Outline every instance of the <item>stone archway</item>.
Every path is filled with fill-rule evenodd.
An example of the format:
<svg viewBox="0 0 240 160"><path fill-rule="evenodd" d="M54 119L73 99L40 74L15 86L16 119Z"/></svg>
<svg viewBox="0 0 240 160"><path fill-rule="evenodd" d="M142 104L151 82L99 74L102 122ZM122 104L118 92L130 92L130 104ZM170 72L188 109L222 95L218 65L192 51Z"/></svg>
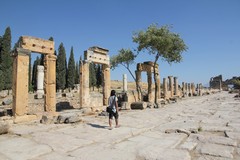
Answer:
<svg viewBox="0 0 240 160"><path fill-rule="evenodd" d="M108 53L109 51L106 49L100 47L94 46L93 46L84 52L84 59L85 60L81 61L80 68L80 107L84 108L85 107L89 107L90 101L89 82L89 64L92 62L99 64L102 64L103 84L103 105L107 105L108 103L108 98L110 95L110 87L111 83L110 78L110 59Z"/></svg>
<svg viewBox="0 0 240 160"><path fill-rule="evenodd" d="M56 112L56 57L54 54L54 42L52 41L42 39L28 36L20 36L18 43L18 47L13 51L12 56L14 60L13 63L13 88L12 86L13 92L13 114L16 118L16 116L22 116L26 115L26 109L28 105L28 79L29 55L33 52L44 54L44 89L45 95L44 110L48 112Z"/></svg>
<svg viewBox="0 0 240 160"><path fill-rule="evenodd" d="M146 73L147 71L148 83L148 101L154 103L154 97L152 91L152 75L154 72L154 62L152 62L148 61L143 63L139 63L137 64L136 77L136 82L138 86L141 86L141 72L145 71ZM157 87L157 99L159 99L161 98L160 85L160 78L159 73L158 66L156 63L156 67L155 69L156 73L155 73L157 78L157 82L158 86L154 86ZM138 95L140 101L142 96L141 94L139 90L138 91Z"/></svg>

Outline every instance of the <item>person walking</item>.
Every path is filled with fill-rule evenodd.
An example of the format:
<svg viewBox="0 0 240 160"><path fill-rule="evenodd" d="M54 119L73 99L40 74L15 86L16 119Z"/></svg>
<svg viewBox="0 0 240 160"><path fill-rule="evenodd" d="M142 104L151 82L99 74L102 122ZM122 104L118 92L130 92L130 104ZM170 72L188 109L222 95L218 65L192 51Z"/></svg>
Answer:
<svg viewBox="0 0 240 160"><path fill-rule="evenodd" d="M116 96L116 92L115 90L111 90L111 92L110 96L108 100L108 104L111 109L111 111L109 113L109 127L111 128L109 128L111 131L112 127L112 121L114 116L115 120L116 126L114 127L118 128L119 127L119 123L118 118L119 118L119 114L118 111L119 113L118 102L118 98Z"/></svg>

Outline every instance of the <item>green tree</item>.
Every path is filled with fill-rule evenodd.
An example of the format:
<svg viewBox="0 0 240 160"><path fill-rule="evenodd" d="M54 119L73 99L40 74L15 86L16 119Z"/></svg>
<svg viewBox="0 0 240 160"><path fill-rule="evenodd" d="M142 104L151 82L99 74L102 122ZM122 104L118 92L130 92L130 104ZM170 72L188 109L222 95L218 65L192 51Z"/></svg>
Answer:
<svg viewBox="0 0 240 160"><path fill-rule="evenodd" d="M32 71L31 60L31 54L29 54L29 66L28 79L28 90L29 92L33 91L32 80L32 76L31 78L32 74L31 75Z"/></svg>
<svg viewBox="0 0 240 160"><path fill-rule="evenodd" d="M67 77L67 87L72 89L74 88L75 80L75 62L74 58L73 47L71 47L70 57L68 62Z"/></svg>
<svg viewBox="0 0 240 160"><path fill-rule="evenodd" d="M37 57L33 64L32 73L32 86L34 91L38 90L37 89L37 66L40 65L41 61L41 60L37 55Z"/></svg>
<svg viewBox="0 0 240 160"><path fill-rule="evenodd" d="M157 103L157 91L158 85L156 79L156 69L155 69L157 62L161 56L163 60L168 62L170 65L172 62L177 63L181 62L182 58L182 53L187 50L187 46L181 38L179 34L174 33L170 31L170 27L166 25L166 26L159 27L158 25L154 24L153 24L148 27L146 31L141 31L134 33L133 38L133 42L138 43L138 48L137 46L138 51L147 50L149 54L153 55L155 56L154 65L154 71L155 91L155 103Z"/></svg>
<svg viewBox="0 0 240 160"><path fill-rule="evenodd" d="M94 66L97 66L93 63L90 63L89 66L89 87L93 87L92 88L94 92L94 88L96 85L96 67Z"/></svg>
<svg viewBox="0 0 240 160"><path fill-rule="evenodd" d="M6 89L8 90L12 88L12 70L13 60L11 56L10 57L11 47L11 31L10 27L7 27L3 36L2 41L1 60L2 58L2 69L4 84L4 89Z"/></svg>
<svg viewBox="0 0 240 160"><path fill-rule="evenodd" d="M79 68L79 64L77 60L75 67L75 84L79 84L79 71L80 73Z"/></svg>
<svg viewBox="0 0 240 160"><path fill-rule="evenodd" d="M63 44L62 42L59 46L58 51L58 53L56 65L56 73L57 71L56 76L57 74L56 78L57 90L62 89L60 90L64 90L66 86L66 73L67 71L66 64L67 66L66 61L66 54L65 49Z"/></svg>
<svg viewBox="0 0 240 160"><path fill-rule="evenodd" d="M98 89L99 92L99 89L102 85L102 79L103 81L102 72L101 65L99 64L97 65L96 78L96 85Z"/></svg>
<svg viewBox="0 0 240 160"><path fill-rule="evenodd" d="M4 81L3 77L2 64L2 57L1 59L2 51L2 38L0 35L0 91L4 89L4 83L3 79Z"/></svg>
<svg viewBox="0 0 240 160"><path fill-rule="evenodd" d="M130 69L130 65L132 65L133 64L136 57L136 55L129 49L125 49L121 48L123 49L119 50L117 55L111 57L110 61L111 63L111 69L113 69L113 70L117 67L119 66L117 65L121 65L128 70L128 71L136 83L136 81L136 79L134 75ZM136 84L138 92L139 90L142 94L141 88L137 83ZM140 101L140 96L138 97L139 99Z"/></svg>
<svg viewBox="0 0 240 160"><path fill-rule="evenodd" d="M240 79L235 79L232 81L235 89L240 89Z"/></svg>
<svg viewBox="0 0 240 160"><path fill-rule="evenodd" d="M2 91L4 88L3 73L2 68L1 66L2 66L0 62L0 91Z"/></svg>

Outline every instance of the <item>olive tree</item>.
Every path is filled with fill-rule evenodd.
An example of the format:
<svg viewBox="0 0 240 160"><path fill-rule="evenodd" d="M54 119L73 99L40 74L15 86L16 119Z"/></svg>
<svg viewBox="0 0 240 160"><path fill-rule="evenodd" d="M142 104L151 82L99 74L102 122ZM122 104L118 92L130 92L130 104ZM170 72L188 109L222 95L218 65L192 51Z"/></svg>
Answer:
<svg viewBox="0 0 240 160"><path fill-rule="evenodd" d="M171 32L170 30L170 26L167 25L160 27L156 24L152 24L145 30L140 31L133 34L133 42L137 43L138 45L137 49L139 52L143 50L147 50L150 55L154 55L155 56L154 65L154 71L155 91L155 103L157 103L157 89L159 84L157 84L156 78L156 72L155 68L158 61L160 57L165 61L167 61L170 65L172 62L177 63L181 62L182 58L182 53L187 50L187 46L181 38L179 34Z"/></svg>

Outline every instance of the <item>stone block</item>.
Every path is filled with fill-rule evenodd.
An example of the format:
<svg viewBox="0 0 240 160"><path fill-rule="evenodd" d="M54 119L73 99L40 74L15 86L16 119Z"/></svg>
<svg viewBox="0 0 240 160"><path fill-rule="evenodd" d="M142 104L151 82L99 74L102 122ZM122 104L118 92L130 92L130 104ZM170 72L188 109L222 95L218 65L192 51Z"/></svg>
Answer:
<svg viewBox="0 0 240 160"><path fill-rule="evenodd" d="M54 54L54 41L46 40L34 37L26 36L21 36L19 40L19 46L20 46L25 49L32 50L30 51L40 53L47 54Z"/></svg>
<svg viewBox="0 0 240 160"><path fill-rule="evenodd" d="M1 121L0 122L0 135L3 134L7 134L9 131L10 126L7 122Z"/></svg>
<svg viewBox="0 0 240 160"><path fill-rule="evenodd" d="M234 148L235 147L221 145L206 143L207 144L198 145L196 149L200 154L208 155L213 156L227 158L231 158L231 159L233 158Z"/></svg>
<svg viewBox="0 0 240 160"><path fill-rule="evenodd" d="M131 109L142 109L140 110L145 109L147 108L147 103L145 102L135 102L131 103Z"/></svg>
<svg viewBox="0 0 240 160"><path fill-rule="evenodd" d="M37 116L35 115L25 115L21 116L16 116L14 120L14 123L21 123L28 122L32 121L37 120Z"/></svg>
<svg viewBox="0 0 240 160"><path fill-rule="evenodd" d="M59 124L64 123L76 123L82 121L82 119L81 115L80 115L76 113L64 113L60 115L59 115L57 119L57 122L55 123L61 123Z"/></svg>
<svg viewBox="0 0 240 160"><path fill-rule="evenodd" d="M12 99L4 99L2 103L4 105L10 105L12 103Z"/></svg>

